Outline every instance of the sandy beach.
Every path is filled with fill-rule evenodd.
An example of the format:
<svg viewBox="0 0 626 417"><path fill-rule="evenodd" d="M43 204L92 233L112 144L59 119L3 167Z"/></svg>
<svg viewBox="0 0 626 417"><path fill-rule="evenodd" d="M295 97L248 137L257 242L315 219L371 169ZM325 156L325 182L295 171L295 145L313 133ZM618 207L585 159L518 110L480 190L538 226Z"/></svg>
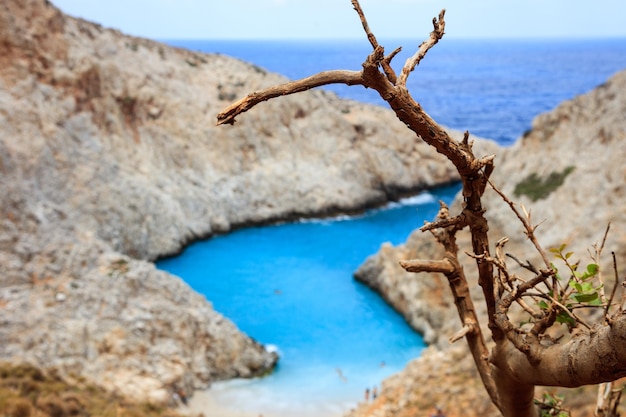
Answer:
<svg viewBox="0 0 626 417"><path fill-rule="evenodd" d="M180 412L193 417L194 416L204 415L206 417L218 416L223 417L258 417L259 415L263 415L263 417L280 417L282 416L275 415L261 414L257 412L239 410L234 407L223 406L216 401L209 390L205 391L197 391L194 395L188 402L187 406L180 406L178 409Z"/></svg>
<svg viewBox="0 0 626 417"><path fill-rule="evenodd" d="M268 398L255 391L222 383L217 383L210 390L196 391L186 406L182 405L177 410L183 414L193 417L200 415L207 417L288 417L296 416L303 417L340 417L356 405L356 401L352 404L325 403L307 404L298 401L282 400L278 399L273 395Z"/></svg>

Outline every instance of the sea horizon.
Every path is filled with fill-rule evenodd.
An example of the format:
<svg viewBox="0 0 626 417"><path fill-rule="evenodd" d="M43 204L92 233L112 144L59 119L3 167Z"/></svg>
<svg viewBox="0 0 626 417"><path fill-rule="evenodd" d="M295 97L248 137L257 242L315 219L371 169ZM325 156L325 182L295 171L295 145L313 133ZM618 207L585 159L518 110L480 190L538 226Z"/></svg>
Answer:
<svg viewBox="0 0 626 417"><path fill-rule="evenodd" d="M232 41L237 42L243 41L250 42L311 42L315 43L319 42L324 43L347 42L364 42L370 45L369 41L364 33L363 37L356 37L330 38L320 37L316 38L312 37L274 38L269 37L267 38L258 37L248 38L231 38L209 37L204 38L198 37L185 37L149 38L156 41L166 43L171 42L200 41L221 42L225 41L228 42ZM535 37L531 36L525 37L456 37L447 34L438 42L442 43L450 41L489 42L514 42L518 41L522 42L533 41L543 42L578 41L614 41L622 40L626 41L626 36L619 36L567 37ZM401 37L377 37L379 44L391 41L396 41L417 40L421 42L428 38L428 33L424 33L423 36Z"/></svg>
<svg viewBox="0 0 626 417"><path fill-rule="evenodd" d="M449 128L462 131L468 130L476 136L494 140L505 146L511 145L532 127L532 121L537 115L551 110L564 101L585 93L600 85L618 71L626 69L626 38L518 38L492 39L444 38L431 50L409 77L407 86L414 97L435 121ZM340 40L320 39L209 39L161 40L170 45L200 52L227 55L293 79L300 79L324 70L344 69L358 71L372 48L364 35L363 39L348 38ZM375 91L365 89L360 86L331 85L321 87L343 98L384 107L388 107ZM389 52L400 46L404 47L391 64L398 72L408 57L413 55L424 38L382 38L378 41Z"/></svg>

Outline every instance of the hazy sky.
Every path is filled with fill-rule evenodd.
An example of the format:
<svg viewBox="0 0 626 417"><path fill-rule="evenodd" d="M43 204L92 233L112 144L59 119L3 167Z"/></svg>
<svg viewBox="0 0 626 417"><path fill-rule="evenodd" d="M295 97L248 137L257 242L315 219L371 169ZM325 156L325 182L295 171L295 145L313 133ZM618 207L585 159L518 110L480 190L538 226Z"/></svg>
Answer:
<svg viewBox="0 0 626 417"><path fill-rule="evenodd" d="M68 14L100 23L105 26L119 29L128 34L158 39L196 39L357 38L363 36L362 28L349 0L51 0ZM422 38L432 29L431 20L442 8L446 8L446 33L449 38L477 38L510 37L525 38L548 37L626 37L626 0L360 0L375 36L382 38Z"/></svg>

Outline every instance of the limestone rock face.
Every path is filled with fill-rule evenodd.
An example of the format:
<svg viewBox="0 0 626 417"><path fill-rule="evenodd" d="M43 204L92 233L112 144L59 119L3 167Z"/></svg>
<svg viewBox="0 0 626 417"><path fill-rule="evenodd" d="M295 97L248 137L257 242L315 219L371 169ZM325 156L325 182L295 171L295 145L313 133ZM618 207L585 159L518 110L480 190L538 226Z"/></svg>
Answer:
<svg viewBox="0 0 626 417"><path fill-rule="evenodd" d="M601 240L607 225L611 222L611 231L606 242L609 252L613 249L620 260L626 255L626 213L624 209L626 201L626 167L623 162L626 155L626 103L626 72L620 72L592 91L561 104L554 111L540 115L534 121L532 130L504 153L495 179L502 190L527 208L532 208L532 217L537 222L545 221L537 231L543 246L552 247L566 243L570 249L583 256L592 244ZM488 211L495 220L494 225L505 235L520 243L526 241L519 232L519 228L507 213L508 209L496 196L490 196ZM566 174L560 186L535 200L525 193L516 195L515 190L527 183L533 175L543 183L549 182L551 176Z"/></svg>
<svg viewBox="0 0 626 417"><path fill-rule="evenodd" d="M215 127L217 113L233 100L259 88L286 81L283 77L222 55L207 55L171 48L152 41L125 36L90 23L65 16L42 0L9 1L3 5L3 52L1 105L5 132L3 136L3 157L18 168L10 173L15 184L36 177L32 187L40 201L50 201L72 210L73 222L89 228L118 250L143 260L178 251L187 240L227 231L234 226L286 218L355 210L397 198L399 194L433 186L457 178L439 156L414 137L388 110L344 101L321 90L266 102L241 118L235 126Z"/></svg>
<svg viewBox="0 0 626 417"><path fill-rule="evenodd" d="M81 377L127 397L158 403L167 403L175 385L189 391L194 388L205 387L212 381L227 378L260 375L271 369L279 358L240 332L233 323L214 311L205 298L196 293L178 278L159 270L150 262L134 259L114 251L108 244L95 238L93 232L70 227L59 229L57 225L64 222L64 214L14 198L9 193L4 201L0 226L0 264L2 268L0 292L0 307L2 322L0 329L0 359L5 360L19 360L58 370L68 378Z"/></svg>
<svg viewBox="0 0 626 417"><path fill-rule="evenodd" d="M607 224L611 222L611 229L605 244L604 255L614 251L618 260L619 277L626 273L626 190L624 161L626 157L626 72L621 72L591 92L563 103L551 112L540 115L534 120L532 129L512 147L502 150L496 158L496 167L492 179L496 186L517 203L531 210L535 224L543 222L535 234L546 249L565 243L584 262L590 262L586 251L602 240ZM485 406L487 397L475 373L471 377L473 364L468 360L450 360L470 355L462 340L451 347L446 340L460 328L458 316L447 287L437 275L419 275L406 273L397 266L399 260L410 258L436 259L441 250L431 236L415 231L406 243L396 248L386 247L366 261L355 275L379 291L417 329L425 334L426 340L441 350L436 354L431 352L408 366L403 372L385 382L377 407L360 406L351 416L404 416L412 410L417 413L430 412L437 403L444 406L449 416L474 416L497 415L496 408ZM505 251L539 266L538 257L522 232L522 226L508 206L491 190L487 190L484 201L489 223L492 249L498 239L505 236L510 239ZM480 315L486 315L476 279L474 262L466 257L463 262L465 272L474 288L474 302ZM457 241L462 252L472 249L468 234L459 234ZM605 256L603 265L606 271L612 271L610 256ZM456 373L466 375L468 379L453 381L450 376ZM576 407L582 409L589 405L581 399ZM450 212L461 206L458 196ZM427 373L429 369L440 369L439 374ZM446 387L443 394L432 387ZM424 374L431 375L430 383L425 382ZM528 187L532 183L539 183L541 187ZM463 402L474 397L474 402ZM441 370L441 363L448 364Z"/></svg>
<svg viewBox="0 0 626 417"><path fill-rule="evenodd" d="M369 286L376 291L403 316L412 327L422 334L426 343L444 348L448 345L448 337L456 331L458 316L445 278L439 274L409 274L400 266L399 261L413 259L440 259L443 255L443 250L431 236L415 230L409 237L406 243L395 248L388 244L383 244L379 252L369 257L355 272L355 278ZM503 150L490 141L477 141L473 148L476 155L482 156L500 154ZM458 238L463 239L463 232L460 232ZM455 137L458 141L461 137Z"/></svg>
<svg viewBox="0 0 626 417"><path fill-rule="evenodd" d="M215 127L217 113L231 101L251 91L285 81L283 77L225 56L196 53L133 37L64 15L47 0L4 0L0 6L0 258L0 360L28 360L40 366L56 368L66 376L80 376L130 397L163 402L172 383L191 389L205 386L215 379L262 374L273 366L277 357L241 333L179 279L157 270L149 261L178 251L189 241L243 225L289 218L354 211L457 178L445 161L414 137L388 110L344 101L322 90L278 99L258 106L232 127Z"/></svg>

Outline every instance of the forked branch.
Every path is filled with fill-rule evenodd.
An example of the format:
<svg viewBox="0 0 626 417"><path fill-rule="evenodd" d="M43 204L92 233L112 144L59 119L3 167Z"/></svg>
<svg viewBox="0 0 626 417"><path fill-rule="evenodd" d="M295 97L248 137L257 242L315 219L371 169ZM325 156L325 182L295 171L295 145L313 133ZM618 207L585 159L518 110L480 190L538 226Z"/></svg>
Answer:
<svg viewBox="0 0 626 417"><path fill-rule="evenodd" d="M488 361L489 352L479 324L466 276L457 256L458 252L458 247L456 243L456 232L460 230L458 222L452 222L446 227L442 227L435 231L431 230L439 242L445 248L445 257L440 260L409 260L400 262L401 266L408 272L431 272L444 274L447 279L461 323L464 327L449 339L452 344L461 338L465 338L484 386L494 404L500 408L500 402L497 390ZM435 224L443 225L447 220L458 219L460 217L450 218L446 203L440 202L440 209Z"/></svg>

